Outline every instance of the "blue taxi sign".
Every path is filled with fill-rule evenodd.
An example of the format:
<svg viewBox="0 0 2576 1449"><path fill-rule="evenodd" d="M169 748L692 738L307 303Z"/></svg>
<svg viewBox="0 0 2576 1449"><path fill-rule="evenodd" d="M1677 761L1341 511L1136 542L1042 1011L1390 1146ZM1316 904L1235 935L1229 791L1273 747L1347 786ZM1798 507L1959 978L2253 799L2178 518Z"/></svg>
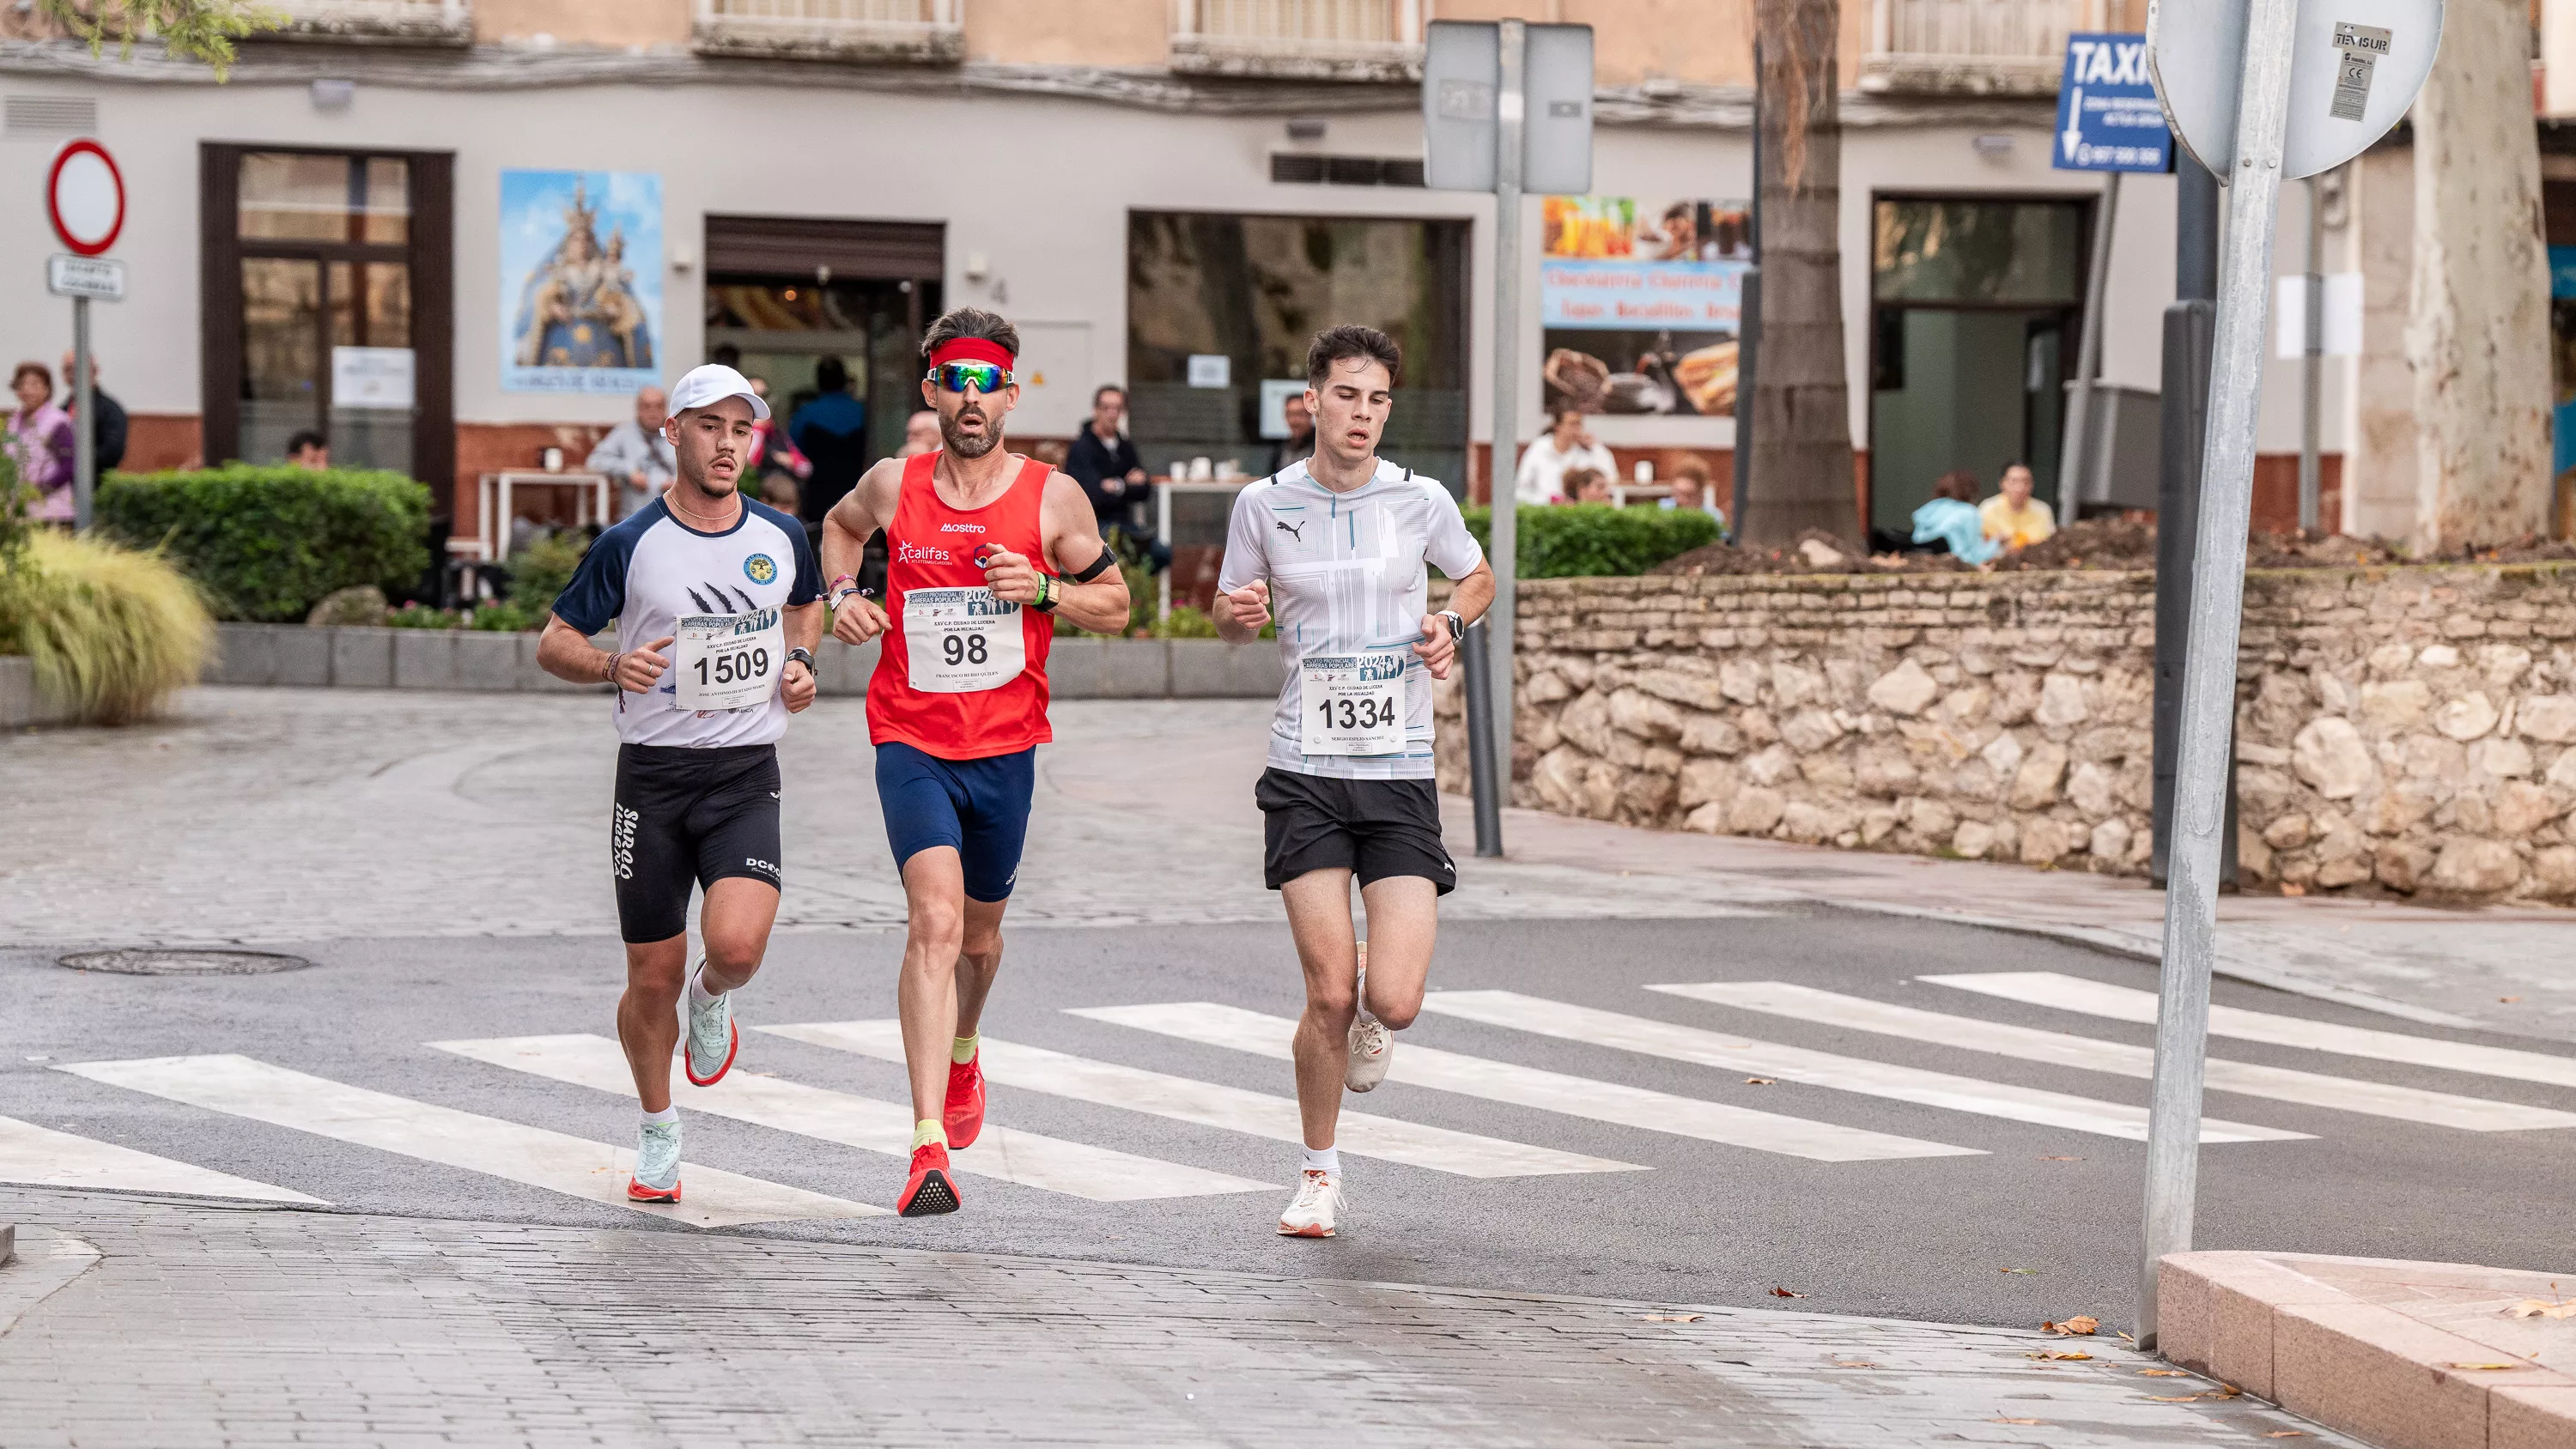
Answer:
<svg viewBox="0 0 2576 1449"><path fill-rule="evenodd" d="M2147 36L2123 33L2080 33L2069 35L2060 88L2058 114L2052 142L2052 162L2055 169L2159 173L2171 170L2172 138L2149 71Z"/></svg>

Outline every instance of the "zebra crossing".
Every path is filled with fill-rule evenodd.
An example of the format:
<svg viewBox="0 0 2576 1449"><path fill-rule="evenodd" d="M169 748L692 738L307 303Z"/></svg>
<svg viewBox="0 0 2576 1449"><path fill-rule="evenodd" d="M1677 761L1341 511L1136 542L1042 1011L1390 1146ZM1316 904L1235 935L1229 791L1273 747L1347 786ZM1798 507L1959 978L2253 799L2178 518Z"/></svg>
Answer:
<svg viewBox="0 0 2576 1449"><path fill-rule="evenodd" d="M1397 1051L1389 1080L1409 1091L1347 1101L1339 1141L1346 1152L1458 1179L1500 1181L1639 1172L1707 1163L1707 1150L1833 1164L1984 1158L1998 1150L1997 1127L2142 1141L2147 1113L2132 1103L2010 1080L2021 1065L2143 1080L2153 1069L2147 1046L2090 1034L2098 1022L2152 1023L2154 994L2056 972L1994 972L1920 976L1945 1011L1772 980L1648 984L1620 1009L1492 988L1435 991ZM995 1093L985 1136L955 1157L959 1172L1037 1192L1103 1204L1160 1202L1284 1191L1286 1171L1263 1178L1178 1159L1210 1132L1295 1145L1302 1129L1284 1069L1269 1092L1138 1065L1128 1056L1170 1063L1174 1042L1285 1063L1296 1023L1290 1018L1210 1000L1066 1007L1063 1016L1118 1029L1095 1056L988 1034L982 1064ZM375 1153L388 1173L446 1168L700 1228L877 1217L884 1206L690 1162L683 1204L633 1204L624 1197L630 1149L545 1126L397 1095L234 1053L56 1063L54 1071L219 1118L243 1119ZM2317 1111L2371 1133L2371 1121L2477 1134L2576 1128L2576 1112L2476 1094L2478 1079L2545 1088L2576 1087L2576 1058L2218 1005L2212 1012L2213 1037L2295 1050L2316 1059L2300 1069L2213 1057L2207 1085L2241 1116L2272 1102L2302 1109L2301 1129L2210 1116L2202 1141L2218 1148L2331 1140ZM10 1116L0 1116L0 1183L324 1206L286 1157L262 1181ZM715 1088L683 1093L683 1110L787 1135L812 1148L901 1161L912 1132L910 1105L796 1079L739 1068ZM429 1041L440 1058L621 1099L633 1091L623 1050L604 1036L578 1033ZM1623 1157L1599 1156L1414 1119L1458 1098L1643 1134L1612 1139ZM1850 1039L1939 1047L1994 1064L1991 1078L1776 1042L1732 1029L1768 1020L1829 1028ZM1824 1089L1800 1100L1904 1103L1906 1134L1721 1101L1745 1079ZM753 1025L755 1032L880 1063L902 1061L901 1030L891 1018ZM1593 1050L1582 1059L1653 1062L1656 1088L1529 1064L1514 1045L1536 1037ZM1112 1109L1117 1128L1043 1133L1011 1121L1019 1094ZM2445 1089L2372 1079L2374 1066L2446 1072ZM2000 1005L2056 1023L2044 1028L1977 1013ZM1497 1050L1472 1054L1450 1022Z"/></svg>

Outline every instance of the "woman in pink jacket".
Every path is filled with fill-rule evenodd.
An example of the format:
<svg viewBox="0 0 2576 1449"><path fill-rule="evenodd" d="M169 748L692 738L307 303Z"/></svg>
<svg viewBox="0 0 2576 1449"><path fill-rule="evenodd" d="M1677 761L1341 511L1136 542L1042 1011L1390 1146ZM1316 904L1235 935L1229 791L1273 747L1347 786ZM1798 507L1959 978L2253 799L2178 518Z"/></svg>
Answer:
<svg viewBox="0 0 2576 1449"><path fill-rule="evenodd" d="M22 484L32 488L35 495L27 516L40 521L70 521L75 517L74 476L74 434L69 416L52 402L52 376L45 364L30 361L17 364L10 383L19 405L10 418L6 446L15 461Z"/></svg>

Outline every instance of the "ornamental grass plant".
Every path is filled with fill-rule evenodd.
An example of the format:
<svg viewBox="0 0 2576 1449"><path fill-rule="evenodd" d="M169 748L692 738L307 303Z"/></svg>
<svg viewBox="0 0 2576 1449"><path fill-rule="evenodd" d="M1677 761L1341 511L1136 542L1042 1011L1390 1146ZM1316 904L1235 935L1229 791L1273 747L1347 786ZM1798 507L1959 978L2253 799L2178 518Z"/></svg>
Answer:
<svg viewBox="0 0 2576 1449"><path fill-rule="evenodd" d="M0 651L30 657L39 689L52 699L69 703L82 723L119 725L149 717L162 707L174 691L197 680L213 645L214 624L200 589L163 556L48 529L33 531L0 580Z"/></svg>

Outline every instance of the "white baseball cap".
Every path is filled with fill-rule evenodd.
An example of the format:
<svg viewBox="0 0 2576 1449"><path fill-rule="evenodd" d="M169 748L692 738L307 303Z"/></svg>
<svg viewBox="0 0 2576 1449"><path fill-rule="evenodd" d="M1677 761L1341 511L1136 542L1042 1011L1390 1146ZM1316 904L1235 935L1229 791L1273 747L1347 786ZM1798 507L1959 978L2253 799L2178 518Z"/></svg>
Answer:
<svg viewBox="0 0 2576 1449"><path fill-rule="evenodd" d="M668 412L675 416L688 410L705 407L728 397L741 396L750 402L756 419L766 421L772 415L768 404L755 393L749 380L734 367L710 363L692 369L671 386L668 397Z"/></svg>

